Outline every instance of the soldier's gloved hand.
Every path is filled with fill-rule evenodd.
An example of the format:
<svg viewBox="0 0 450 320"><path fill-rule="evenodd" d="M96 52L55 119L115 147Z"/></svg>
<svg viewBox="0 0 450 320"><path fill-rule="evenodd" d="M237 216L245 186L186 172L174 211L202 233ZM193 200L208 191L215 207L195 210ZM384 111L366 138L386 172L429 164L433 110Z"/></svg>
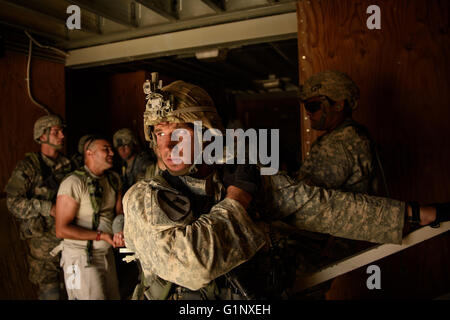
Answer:
<svg viewBox="0 0 450 320"><path fill-rule="evenodd" d="M429 225L432 227L439 227L440 223L443 222L450 221L450 202L446 202L448 203L440 203L432 204L432 206L434 206L436 210L436 219Z"/></svg>
<svg viewBox="0 0 450 320"><path fill-rule="evenodd" d="M255 196L258 190L260 183L260 172L257 166L248 164L244 165L237 164L235 165L225 165L223 180L225 187L234 186L247 192L253 197Z"/></svg>

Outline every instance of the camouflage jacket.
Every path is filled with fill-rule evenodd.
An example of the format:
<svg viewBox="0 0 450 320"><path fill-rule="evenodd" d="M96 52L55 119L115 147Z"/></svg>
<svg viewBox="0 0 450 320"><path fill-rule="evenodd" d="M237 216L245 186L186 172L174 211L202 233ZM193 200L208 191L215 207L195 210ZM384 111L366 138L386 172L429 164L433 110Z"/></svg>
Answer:
<svg viewBox="0 0 450 320"><path fill-rule="evenodd" d="M206 192L206 185L215 186L215 203L209 211L202 211L190 201L186 194L173 188L160 176L150 180L139 181L126 194L123 201L125 217L124 231L126 246L135 252L136 258L140 261L145 277L151 277L155 274L163 279L194 290L204 287L212 280L224 274L248 260L263 246L266 240L264 232L253 223L242 206L234 200L226 199L220 178L216 174L211 184L188 177L182 177L191 191L198 194ZM382 243L386 242L401 243L405 207L404 203L389 199L373 197L312 187L283 175L264 176L261 195L254 204L260 208L263 217L270 220L285 219L297 228L307 230L332 234L344 237ZM345 211L351 211L352 215L341 215Z"/></svg>
<svg viewBox="0 0 450 320"><path fill-rule="evenodd" d="M5 191L7 194L7 206L10 212L17 218L21 220L21 234L22 238L27 238L40 236L47 232L55 233L54 228L54 219L50 214L51 208L55 201L59 185L62 180L71 170L71 165L69 160L64 156L59 154L56 160L51 159L40 153L27 153L25 159L18 163L11 176L6 186Z"/></svg>
<svg viewBox="0 0 450 320"><path fill-rule="evenodd" d="M75 170L76 170L80 169L84 167L84 156L79 153L75 153L70 160L72 165L72 169Z"/></svg>
<svg viewBox="0 0 450 320"><path fill-rule="evenodd" d="M377 177L375 171L376 166L374 160L373 147L366 130L351 119L347 119L332 131L318 138L313 144L307 158L306 158L299 171L299 179L303 179L307 184L332 189L362 193L375 193L377 186Z"/></svg>
<svg viewBox="0 0 450 320"><path fill-rule="evenodd" d="M127 167L127 163L124 161L122 165L121 175L123 184L123 194L134 184L138 181L144 178L147 167L154 163L151 155L148 152L144 151L138 154L137 154L131 165Z"/></svg>
<svg viewBox="0 0 450 320"><path fill-rule="evenodd" d="M224 199L224 189L216 173L210 176L214 190L206 190L206 180L182 177L190 191L181 192L170 186L160 175L153 179L141 181L130 188L123 199L125 218L124 234L127 248L134 251L146 278L156 274L161 278L192 290L197 290L251 258L264 244L265 236L251 220L242 206L236 200ZM186 193L194 195L188 197Z"/></svg>
<svg viewBox="0 0 450 320"><path fill-rule="evenodd" d="M153 178L161 173L162 171L158 166L157 162L153 162L155 163L151 163L147 168L145 172L144 179L148 180Z"/></svg>

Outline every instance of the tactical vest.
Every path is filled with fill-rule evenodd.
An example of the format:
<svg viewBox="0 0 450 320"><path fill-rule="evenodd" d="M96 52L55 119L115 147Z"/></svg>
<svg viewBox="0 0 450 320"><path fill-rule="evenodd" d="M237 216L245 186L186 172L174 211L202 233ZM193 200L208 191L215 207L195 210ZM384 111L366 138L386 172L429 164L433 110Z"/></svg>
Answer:
<svg viewBox="0 0 450 320"><path fill-rule="evenodd" d="M177 285L161 278L154 274L145 278L142 269L138 263L141 275L141 282L136 288L133 295L133 299L142 300L146 299L153 300L214 300L218 299L225 300L244 300L261 299L271 297L279 297L283 289L287 286L285 269L286 261L282 260L283 254L279 249L277 240L274 240L269 246L268 251L257 253L254 258L247 262L242 264L226 274L217 278L204 287L199 290L195 291ZM158 180L160 179L189 198L192 210L196 215L207 214L218 201L211 196L204 196L192 193L180 178L171 175L165 170L162 174L153 179ZM168 206L175 207L180 204L173 203ZM249 212L250 216L255 216L255 215Z"/></svg>
<svg viewBox="0 0 450 320"><path fill-rule="evenodd" d="M49 201L55 203L58 190L60 183L71 170L71 166L69 162L59 170L55 172L44 162L41 153L27 153L25 160L31 163L32 167L37 169L37 177L41 176L43 179L34 179L30 188L27 193L27 198L36 198L40 200ZM50 216L39 216L35 218L20 220L20 234L22 239L26 239L30 238L39 237L49 232L54 233L54 218ZM42 188L48 191L41 194L35 192L37 188Z"/></svg>

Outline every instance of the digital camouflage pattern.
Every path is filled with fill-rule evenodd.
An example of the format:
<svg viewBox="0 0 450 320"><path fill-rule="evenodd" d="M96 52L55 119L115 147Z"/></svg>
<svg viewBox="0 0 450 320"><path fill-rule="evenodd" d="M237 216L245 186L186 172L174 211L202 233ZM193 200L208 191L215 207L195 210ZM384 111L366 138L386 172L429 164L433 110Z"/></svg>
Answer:
<svg viewBox="0 0 450 320"><path fill-rule="evenodd" d="M49 252L61 241L56 238L54 220L50 213L52 205L55 201L59 184L62 180L71 170L70 160L60 154L55 161L43 155L40 163L40 153L28 153L24 160L20 161L14 170L6 186L5 191L7 195L7 208L20 222L20 234L22 239L26 239L29 248L28 259L30 271L29 276L32 283L39 285L41 291L49 287L59 287L59 258L50 256ZM43 169L48 170L49 174L43 173ZM48 169L43 168L44 164Z"/></svg>
<svg viewBox="0 0 450 320"><path fill-rule="evenodd" d="M359 89L349 76L342 72L338 71L332 71L328 70L316 74L307 79L301 88L300 95L300 99L304 101L317 96L326 96L335 101L349 100L348 101L353 110L357 108L357 101L359 98Z"/></svg>
<svg viewBox="0 0 450 320"><path fill-rule="evenodd" d="M159 169L157 162L153 162L155 163L151 163L147 168L145 172L144 177L143 179L148 180L158 175L162 172L161 169Z"/></svg>
<svg viewBox="0 0 450 320"><path fill-rule="evenodd" d="M267 241L267 233L262 231L261 224L256 225L250 220L242 206L230 199L221 200L208 212L203 213L190 207L182 193L169 186L159 175L153 180L140 181L129 190L123 199L125 218L124 231L126 246L133 251L140 262L146 279L158 276L163 279L193 290L198 290L217 278L250 259ZM283 175L265 176L261 193L266 195L266 199L259 199L257 207L262 217L268 220L287 218L291 226L305 230L332 234L338 236L381 243L401 243L405 204L395 200L322 189L309 186ZM190 190L200 190L203 184L199 182L194 184ZM220 189L221 181L217 180L211 185L216 185L216 192ZM195 179L190 177L183 182L192 184ZM172 212L175 204L179 212ZM216 196L224 197L223 191ZM166 205L169 198L172 205ZM348 211L350 215L342 215Z"/></svg>
<svg viewBox="0 0 450 320"><path fill-rule="evenodd" d="M135 135L130 129L126 128L123 128L119 130L113 135L113 144L115 148L117 148L124 145L138 145L138 143L137 139Z"/></svg>
<svg viewBox="0 0 450 320"><path fill-rule="evenodd" d="M137 154L135 158L130 166L128 166L126 161L122 161L122 174L121 176L123 184L123 193L125 193L132 185L138 181L143 179L145 176L147 168L154 163L153 157L146 151L142 151L141 153Z"/></svg>
<svg viewBox="0 0 450 320"><path fill-rule="evenodd" d="M46 129L50 128L53 126L64 126L62 119L59 116L55 115L47 115L42 117L41 117L35 122L34 127L33 136L35 141L39 143L41 143L39 138L44 134Z"/></svg>
<svg viewBox="0 0 450 320"><path fill-rule="evenodd" d="M286 175L264 176L264 191L267 196L264 215L273 219L280 219L299 229L327 234L350 239L367 241L375 243L388 243L401 244L405 213L405 203L397 200L354 193L348 193L331 189L327 190L319 187L309 186L302 182L291 178Z"/></svg>
<svg viewBox="0 0 450 320"><path fill-rule="evenodd" d="M75 153L70 160L72 164L72 168L75 170L80 169L83 167L84 167L84 156L78 153Z"/></svg>
<svg viewBox="0 0 450 320"><path fill-rule="evenodd" d="M375 161L374 146L369 137L366 129L351 119L346 119L332 131L321 136L314 142L308 155L299 170L298 174L299 180L309 185L330 189L374 195L380 195L378 191L378 167ZM296 251L304 256L308 261L318 269L352 255L371 246L370 243L340 238L324 234L305 232L298 240L304 244L308 243L309 249L300 249ZM328 290L329 286L325 290L321 290L323 295ZM353 212L346 212L347 216Z"/></svg>
<svg viewBox="0 0 450 320"><path fill-rule="evenodd" d="M214 201L210 211L207 205L202 209L196 207L179 191L172 188L160 175L153 179L141 181L134 185L126 194L123 201L125 217L124 233L126 246L133 251L140 263L146 279L150 279L156 275L163 279L177 284L191 290L198 290L206 286L213 280L250 259L265 244L265 236L262 232L251 220L244 209L237 201L230 199L225 199L218 202ZM212 196L216 199L222 199L224 189L219 187L217 178L213 178L217 187ZM194 194L207 185L200 181L191 190ZM200 193L211 194L211 191L204 190ZM201 202L200 206L204 206L206 202ZM175 205L178 209L171 209Z"/></svg>
<svg viewBox="0 0 450 320"><path fill-rule="evenodd" d="M373 149L371 141L363 128L351 119L347 119L330 132L323 135L314 142L298 173L298 178L308 184L329 189L338 189L344 191L362 193L373 193L377 191L377 185Z"/></svg>

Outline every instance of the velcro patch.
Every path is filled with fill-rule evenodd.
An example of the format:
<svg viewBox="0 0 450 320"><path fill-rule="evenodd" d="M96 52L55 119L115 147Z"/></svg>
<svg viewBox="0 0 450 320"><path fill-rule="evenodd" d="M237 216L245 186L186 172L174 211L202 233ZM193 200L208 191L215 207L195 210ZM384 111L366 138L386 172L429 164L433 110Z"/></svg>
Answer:
<svg viewBox="0 0 450 320"><path fill-rule="evenodd" d="M188 197L170 192L162 190L160 190L157 195L158 201L161 209L166 213L170 220L174 221L178 221L182 219L187 216L190 210L190 201Z"/></svg>

